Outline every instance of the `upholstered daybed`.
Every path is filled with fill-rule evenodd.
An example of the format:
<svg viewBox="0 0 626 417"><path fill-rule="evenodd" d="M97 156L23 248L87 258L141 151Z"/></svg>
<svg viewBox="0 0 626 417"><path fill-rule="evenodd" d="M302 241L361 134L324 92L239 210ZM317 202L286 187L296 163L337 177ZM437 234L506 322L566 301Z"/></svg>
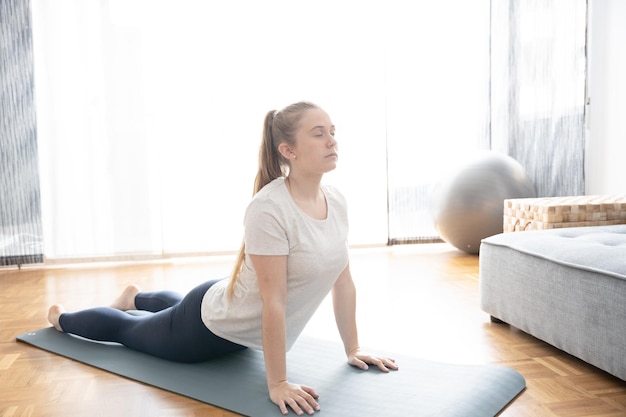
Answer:
<svg viewBox="0 0 626 417"><path fill-rule="evenodd" d="M503 233L482 240L479 255L479 271L481 306L495 321L502 321L520 329L609 373L626 381L626 225L582 227L523 232Z"/></svg>

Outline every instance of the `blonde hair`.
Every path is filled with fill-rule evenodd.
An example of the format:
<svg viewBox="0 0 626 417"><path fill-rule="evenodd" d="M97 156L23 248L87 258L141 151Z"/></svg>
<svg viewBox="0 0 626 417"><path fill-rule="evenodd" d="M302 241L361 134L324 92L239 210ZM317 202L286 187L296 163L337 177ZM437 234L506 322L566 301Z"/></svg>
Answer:
<svg viewBox="0 0 626 417"><path fill-rule="evenodd" d="M283 142L295 146L295 137L303 114L310 109L316 109L320 107L310 102L302 101L290 105L279 111L272 110L267 113L264 120L262 139L259 151L258 169L254 183L253 196L266 185L275 179L288 174L289 161L283 157L277 147ZM232 299L245 258L245 242L242 242L230 279L228 287L228 294Z"/></svg>

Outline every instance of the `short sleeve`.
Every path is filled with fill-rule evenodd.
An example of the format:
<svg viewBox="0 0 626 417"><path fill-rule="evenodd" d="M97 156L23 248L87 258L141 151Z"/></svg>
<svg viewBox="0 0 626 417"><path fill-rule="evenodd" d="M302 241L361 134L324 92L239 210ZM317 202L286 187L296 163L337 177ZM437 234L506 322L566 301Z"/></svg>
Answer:
<svg viewBox="0 0 626 417"><path fill-rule="evenodd" d="M281 211L274 201L266 199L253 199L246 211L244 222L244 240L247 254L264 255L289 255L289 242L284 224L281 220Z"/></svg>

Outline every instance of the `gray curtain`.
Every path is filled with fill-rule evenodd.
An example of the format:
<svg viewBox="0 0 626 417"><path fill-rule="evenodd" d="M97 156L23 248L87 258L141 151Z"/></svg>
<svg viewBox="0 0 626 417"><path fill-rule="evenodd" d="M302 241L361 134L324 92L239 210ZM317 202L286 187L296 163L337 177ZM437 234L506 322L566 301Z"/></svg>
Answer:
<svg viewBox="0 0 626 417"><path fill-rule="evenodd" d="M1 0L0 5L0 265L16 265L43 262L41 217L39 188L34 91L33 56L30 8L29 0Z"/></svg>
<svg viewBox="0 0 626 417"><path fill-rule="evenodd" d="M507 153L522 164L535 185L539 197L577 195L584 194L585 105L587 0L500 0L491 2L491 148Z"/></svg>

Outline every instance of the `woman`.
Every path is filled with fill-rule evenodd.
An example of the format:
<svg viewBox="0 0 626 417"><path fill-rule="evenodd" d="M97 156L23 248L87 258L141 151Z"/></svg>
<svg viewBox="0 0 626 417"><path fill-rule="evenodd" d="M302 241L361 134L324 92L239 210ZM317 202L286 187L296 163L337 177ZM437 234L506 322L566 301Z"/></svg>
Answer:
<svg viewBox="0 0 626 417"><path fill-rule="evenodd" d="M348 224L345 200L336 189L321 184L323 175L336 167L338 155L335 128L326 112L312 103L298 102L278 111L269 111L265 118L254 197L246 210L244 242L230 280L216 280L201 284L184 297L170 292L143 292L136 286L128 286L111 307L90 309L67 314L59 304L50 308L49 319L56 329L95 340L120 342L130 348L171 360L188 362L201 361L217 355L249 347L263 350L270 398L285 415L290 407L299 415L320 410L314 388L286 381L286 354L328 292L332 291L334 312L349 364L364 369L373 364L383 371L398 369L394 359L367 354L360 350L355 317L356 293L349 267L347 240ZM123 311L134 309L147 310L156 314L146 316L131 316Z"/></svg>

